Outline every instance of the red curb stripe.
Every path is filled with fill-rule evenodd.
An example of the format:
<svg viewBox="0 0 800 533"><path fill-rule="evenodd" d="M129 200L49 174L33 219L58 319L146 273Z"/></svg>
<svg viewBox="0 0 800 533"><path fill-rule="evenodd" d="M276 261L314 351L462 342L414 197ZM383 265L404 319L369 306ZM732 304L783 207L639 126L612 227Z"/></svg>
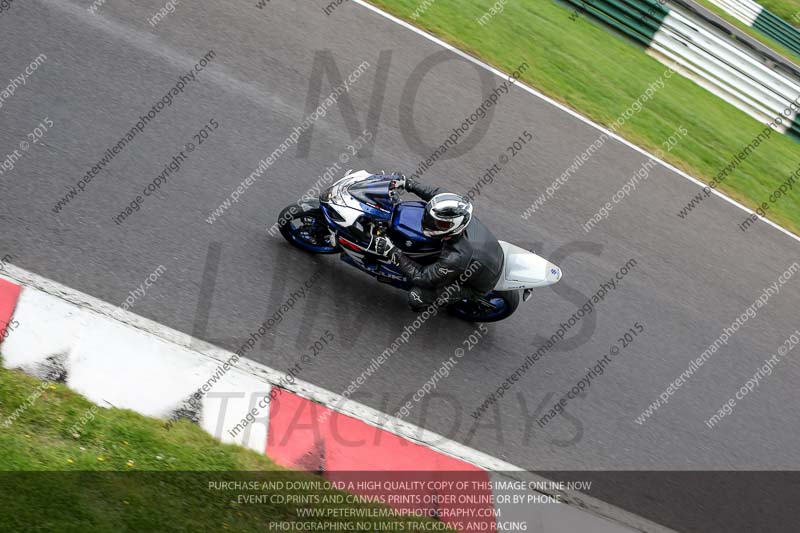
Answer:
<svg viewBox="0 0 800 533"><path fill-rule="evenodd" d="M6 337L6 331L11 321L21 290L21 286L0 278L0 344Z"/></svg>
<svg viewBox="0 0 800 533"><path fill-rule="evenodd" d="M322 473L327 480L355 484L347 491L367 496L388 496L401 494L411 497L394 503L384 498L394 509L409 511L413 509L440 510L443 521L455 526L460 521L462 531L496 531L489 485L489 473L475 466L333 410L284 390L270 405L266 454L280 465L305 471ZM385 490L391 482L422 481L426 486L413 490ZM461 490L452 485L448 488L433 488L437 481L462 482ZM460 513L473 513L472 517L453 518ZM411 503L411 498L419 498L418 503ZM378 482L370 486L368 482ZM463 482L469 483L466 489Z"/></svg>

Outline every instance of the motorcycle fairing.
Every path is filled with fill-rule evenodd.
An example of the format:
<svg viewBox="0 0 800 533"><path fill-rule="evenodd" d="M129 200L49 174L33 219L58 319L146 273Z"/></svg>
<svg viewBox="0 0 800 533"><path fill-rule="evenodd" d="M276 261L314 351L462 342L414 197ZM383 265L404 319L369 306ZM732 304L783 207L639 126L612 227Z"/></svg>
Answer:
<svg viewBox="0 0 800 533"><path fill-rule="evenodd" d="M371 174L365 171L350 172L343 178L332 185L320 195L320 206L334 238L342 250L342 260L374 276L379 280L405 289L409 289L409 282L396 266L366 249L372 237L367 222L383 222L392 241L405 253L424 264L434 261L441 250L441 241L426 237L421 231L421 223L425 203L416 201L395 203L389 194L389 186L394 177L381 174Z"/></svg>
<svg viewBox="0 0 800 533"><path fill-rule="evenodd" d="M509 290L530 289L552 285L558 282L562 275L560 268L534 253L504 241L499 241L504 254L503 267L503 274L493 290Z"/></svg>
<svg viewBox="0 0 800 533"><path fill-rule="evenodd" d="M388 223L388 235L402 251L413 257L423 257L438 254L441 249L441 240L427 238L421 231L424 203L417 201L394 203L388 192L393 176L357 171L348 174L324 191L320 197L322 211L329 225L336 234L364 249L372 238L364 224L368 220Z"/></svg>
<svg viewBox="0 0 800 533"><path fill-rule="evenodd" d="M410 256L419 256L436 254L441 251L441 240L429 238L422 233L422 220L425 206L425 202L413 201L407 201L396 205L393 214L389 231L389 236L393 243Z"/></svg>
<svg viewBox="0 0 800 533"><path fill-rule="evenodd" d="M363 170L349 174L335 183L321 194L320 199L322 209L327 221L332 227L347 228L355 224L363 214L378 220L390 221L392 215L391 200L387 195L388 183L392 180L387 176L373 175Z"/></svg>

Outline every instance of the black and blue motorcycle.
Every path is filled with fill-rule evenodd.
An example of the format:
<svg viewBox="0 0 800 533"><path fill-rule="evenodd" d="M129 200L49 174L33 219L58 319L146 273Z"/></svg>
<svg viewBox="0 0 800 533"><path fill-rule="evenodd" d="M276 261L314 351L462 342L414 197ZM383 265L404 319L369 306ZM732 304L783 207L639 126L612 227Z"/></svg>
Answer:
<svg viewBox="0 0 800 533"><path fill-rule="evenodd" d="M379 281L407 291L412 287L409 280L391 261L367 249L375 236L386 236L409 257L422 264L430 264L435 262L441 250L441 240L427 237L421 232L425 203L420 201L401 201L394 185L396 175L372 174L363 170L349 173L321 193L318 200L294 204L284 209L278 217L278 225L281 235L294 246L308 252L318 254L340 254L343 261L374 277ZM559 268L536 254L506 242L499 241L504 253L503 274L494 289L488 294L454 303L448 306L448 311L457 317L471 322L492 322L504 319L514 313L521 301L528 301L534 288L551 285L559 281L563 273Z"/></svg>

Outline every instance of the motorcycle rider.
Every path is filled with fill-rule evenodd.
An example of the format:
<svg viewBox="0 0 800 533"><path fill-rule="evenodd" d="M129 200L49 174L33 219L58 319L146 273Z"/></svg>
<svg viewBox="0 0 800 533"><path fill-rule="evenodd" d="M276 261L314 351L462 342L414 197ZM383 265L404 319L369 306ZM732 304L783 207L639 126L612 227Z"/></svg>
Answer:
<svg viewBox="0 0 800 533"><path fill-rule="evenodd" d="M398 173L392 185L392 189L403 189L413 193L427 202L422 223L423 235L443 240L441 255L435 263L428 265L421 265L401 252L387 237L377 237L373 244L377 253L391 259L409 279L413 286L409 293L409 304L413 310L420 311L435 302L445 306L467 298L485 295L492 290L502 275L503 251L497 239L485 225L472 214L473 207L469 199L434 186L421 183ZM469 270L469 275L464 279L459 278Z"/></svg>

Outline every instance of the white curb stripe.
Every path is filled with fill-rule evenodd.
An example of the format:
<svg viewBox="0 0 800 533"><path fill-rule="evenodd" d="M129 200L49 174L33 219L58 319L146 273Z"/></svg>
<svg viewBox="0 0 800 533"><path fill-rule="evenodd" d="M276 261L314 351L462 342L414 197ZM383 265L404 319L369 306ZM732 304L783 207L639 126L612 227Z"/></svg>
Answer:
<svg viewBox="0 0 800 533"><path fill-rule="evenodd" d="M742 22L750 28L764 9L761 5L751 0L710 0L711 3L719 7Z"/></svg>
<svg viewBox="0 0 800 533"><path fill-rule="evenodd" d="M130 409L150 417L168 418L218 370L218 361L171 341L167 328L45 279L8 264L5 271L10 278L24 285L13 315L19 325L0 347L5 367L22 369L42 379L55 368L63 367L67 374L66 385L101 406ZM200 426L226 443L235 443L263 453L266 447L266 424L255 424L236 438L216 430L223 422L228 429L245 417L255 399L269 393L272 386L244 371L234 368L218 379L211 391L237 392L237 397L228 398L223 420L219 419L222 401L211 394L201 400L203 415Z"/></svg>

